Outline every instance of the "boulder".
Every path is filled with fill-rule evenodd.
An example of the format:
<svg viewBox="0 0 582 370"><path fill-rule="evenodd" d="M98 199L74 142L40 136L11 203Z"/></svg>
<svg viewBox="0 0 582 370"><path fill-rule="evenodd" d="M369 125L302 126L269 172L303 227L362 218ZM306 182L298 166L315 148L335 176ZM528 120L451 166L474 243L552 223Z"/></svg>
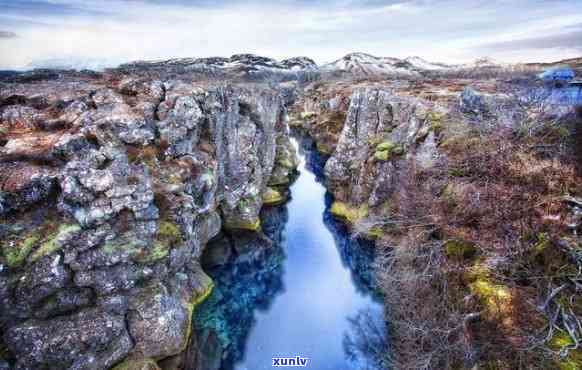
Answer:
<svg viewBox="0 0 582 370"><path fill-rule="evenodd" d="M56 182L54 171L49 167L19 162L14 163L0 163L0 215L13 211L17 211L22 210L45 199L52 193L55 188Z"/></svg>
<svg viewBox="0 0 582 370"><path fill-rule="evenodd" d="M21 369L54 368L83 369L105 369L110 367L129 353L132 343L127 331L124 318L108 314L95 309L87 309L70 316L57 318L46 321L38 320L30 320L14 326L7 330L4 336L5 343L12 352L17 354L17 368Z"/></svg>

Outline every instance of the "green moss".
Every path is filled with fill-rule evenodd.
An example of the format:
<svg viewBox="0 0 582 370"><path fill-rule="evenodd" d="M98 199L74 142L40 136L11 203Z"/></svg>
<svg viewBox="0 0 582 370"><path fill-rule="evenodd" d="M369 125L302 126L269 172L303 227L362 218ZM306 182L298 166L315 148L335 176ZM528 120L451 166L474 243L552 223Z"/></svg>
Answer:
<svg viewBox="0 0 582 370"><path fill-rule="evenodd" d="M567 356L559 361L558 362L558 366L560 370L582 370L582 350L578 349L574 350L569 350ZM561 331L556 331L553 336L548 343L548 345L552 350L556 351L560 351L564 348L574 346L574 342L569 335Z"/></svg>
<svg viewBox="0 0 582 370"><path fill-rule="evenodd" d="M191 302L192 307L194 308L207 299L210 294L212 293L214 286L214 284L211 279L210 281L202 291L201 293L195 294Z"/></svg>
<svg viewBox="0 0 582 370"><path fill-rule="evenodd" d="M156 261L160 260L164 258L169 254L171 247L169 244L156 241L146 252L145 254L137 258L137 261L143 263L152 263Z"/></svg>
<svg viewBox="0 0 582 370"><path fill-rule="evenodd" d="M390 142L386 141L377 145L375 150L374 157L377 161L385 161L389 160L394 156L398 156L404 154L405 150L401 145L397 145Z"/></svg>
<svg viewBox="0 0 582 370"><path fill-rule="evenodd" d="M543 253L546 249L550 242L550 241L547 234L545 233L539 233L537 236L537 240L533 247L533 251L536 255L537 254Z"/></svg>
<svg viewBox="0 0 582 370"><path fill-rule="evenodd" d="M363 218L367 217L368 213L368 209L367 205L363 205L359 207L354 207L347 204L343 202L336 201L331 204L330 213L335 217L351 224L355 223Z"/></svg>
<svg viewBox="0 0 582 370"><path fill-rule="evenodd" d="M404 148L400 145L397 145L392 149L391 154L399 156L404 154L405 152Z"/></svg>
<svg viewBox="0 0 582 370"><path fill-rule="evenodd" d="M168 239L174 241L179 241L182 239L182 235L179 226L172 222L166 220L161 222L158 227L158 232L157 234L159 238L163 238Z"/></svg>
<svg viewBox="0 0 582 370"><path fill-rule="evenodd" d="M262 195L263 204L266 205L275 205L283 203L285 200L285 198L282 193L270 187L268 187Z"/></svg>
<svg viewBox="0 0 582 370"><path fill-rule="evenodd" d="M114 367L112 370L160 370L160 368L157 364L153 359L146 358L144 359L126 359L121 363Z"/></svg>
<svg viewBox="0 0 582 370"><path fill-rule="evenodd" d="M475 280L468 286L472 294L477 297L484 308L484 317L490 319L508 316L512 309L512 294L508 287L493 282L489 275L489 269L483 268L476 271Z"/></svg>
<svg viewBox="0 0 582 370"><path fill-rule="evenodd" d="M257 219L253 221L243 220L232 220L225 223L225 227L226 229L235 230L246 230L255 232L260 230L261 228L261 223L259 219L257 217Z"/></svg>
<svg viewBox="0 0 582 370"><path fill-rule="evenodd" d="M453 168L449 168L448 172L449 176L454 177L464 177L466 176L466 172L463 168L457 167L451 167Z"/></svg>
<svg viewBox="0 0 582 370"><path fill-rule="evenodd" d="M568 359L561 361L560 361L558 365L560 370L582 370L582 357L581 359L579 355L576 359Z"/></svg>
<svg viewBox="0 0 582 370"><path fill-rule="evenodd" d="M367 239L376 240L381 238L384 234L384 232L381 227L377 226L374 226L369 229L366 232L364 236Z"/></svg>
<svg viewBox="0 0 582 370"><path fill-rule="evenodd" d="M317 116L318 115L314 112L308 111L301 113L301 119L305 120L313 118Z"/></svg>
<svg viewBox="0 0 582 370"><path fill-rule="evenodd" d="M427 116L427 120L430 125L430 130L431 130L437 135L441 133L443 129L442 119L442 115L436 112L430 112Z"/></svg>
<svg viewBox="0 0 582 370"><path fill-rule="evenodd" d="M559 331L553 335L553 336L548 343L549 346L554 350L558 350L558 351L565 347L569 346L574 345L574 343L570 336L563 332Z"/></svg>
<svg viewBox="0 0 582 370"><path fill-rule="evenodd" d="M319 153L327 155L331 155L332 154L332 150L326 145L322 143L318 142L316 144L316 149Z"/></svg>
<svg viewBox="0 0 582 370"><path fill-rule="evenodd" d="M168 255L173 246L183 241L182 235L178 225L166 219L161 221L158 226L158 232L152 246L136 259L137 261L143 263L151 263L164 258Z"/></svg>
<svg viewBox="0 0 582 370"><path fill-rule="evenodd" d="M70 234L78 232L82 228L76 224L63 224L59 226L57 231L51 234L45 238L38 249L31 255L30 260L31 262L35 262L44 256L52 254L59 250L63 246L60 241L70 235Z"/></svg>
<svg viewBox="0 0 582 370"><path fill-rule="evenodd" d="M481 297L488 298L494 298L505 299L510 297L509 290L505 287L501 285L496 285L488 279L482 278L475 281L471 286L472 291L476 294Z"/></svg>
<svg viewBox="0 0 582 370"><path fill-rule="evenodd" d="M18 267L22 265L22 264L30 253L35 245L40 239L40 236L36 234L33 234L26 237L22 240L16 243L12 246L7 245L10 243L5 243L2 248L7 265L12 268Z"/></svg>
<svg viewBox="0 0 582 370"><path fill-rule="evenodd" d="M175 185L179 185L183 184L183 182L180 176L176 174L172 173L174 174L170 174L166 179L167 183L170 184Z"/></svg>
<svg viewBox="0 0 582 370"><path fill-rule="evenodd" d="M214 283L207 275L203 274L205 278L203 282L203 289L199 292L194 292L192 297L190 301L186 304L186 308L188 312L188 322L186 328L186 333L184 337L185 340L182 344L182 348L180 352L182 352L186 349L191 335L192 323L191 321L196 307L209 297L212 292L214 287Z"/></svg>
<svg viewBox="0 0 582 370"><path fill-rule="evenodd" d="M376 151L391 151L395 146L396 145L390 142L382 142L376 146Z"/></svg>
<svg viewBox="0 0 582 370"><path fill-rule="evenodd" d="M288 185L290 181L289 177L285 176L281 177L271 177L268 184L270 186L281 186Z"/></svg>
<svg viewBox="0 0 582 370"><path fill-rule="evenodd" d="M474 243L468 242L463 240L453 239L446 241L443 245L444 253L448 258L452 258L461 260L465 259L466 260L471 259L475 257L477 253L477 249Z"/></svg>
<svg viewBox="0 0 582 370"><path fill-rule="evenodd" d="M390 152L388 151L376 151L374 155L375 160L378 161L388 161L391 157Z"/></svg>
<svg viewBox="0 0 582 370"><path fill-rule="evenodd" d="M294 169L295 167L295 166L292 162L292 161L287 158L282 158L277 161L277 163L278 165L284 168L289 169Z"/></svg>

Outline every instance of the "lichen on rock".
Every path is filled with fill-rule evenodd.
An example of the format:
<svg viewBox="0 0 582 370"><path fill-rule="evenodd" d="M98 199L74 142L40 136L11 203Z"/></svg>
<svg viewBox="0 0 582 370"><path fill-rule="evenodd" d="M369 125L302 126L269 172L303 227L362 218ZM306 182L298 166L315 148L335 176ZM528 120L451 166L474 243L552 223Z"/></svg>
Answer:
<svg viewBox="0 0 582 370"><path fill-rule="evenodd" d="M286 198L280 191L271 187L267 187L266 191L264 192L262 196L264 206L265 205L277 205L285 202Z"/></svg>
<svg viewBox="0 0 582 370"><path fill-rule="evenodd" d="M112 370L161 370L160 368L154 360L149 358L144 358L142 359L126 359L121 363L115 366Z"/></svg>
<svg viewBox="0 0 582 370"><path fill-rule="evenodd" d="M330 213L335 217L345 221L351 224L354 224L360 220L368 215L368 206L364 205L358 207L347 204L339 201L336 201L331 204Z"/></svg>
<svg viewBox="0 0 582 370"><path fill-rule="evenodd" d="M208 242L224 227L257 231L261 228L259 213L265 203L276 204L293 178L298 161L285 118L284 95L277 88L250 84L210 86L189 80L136 76L111 70L108 78L99 75L73 85L59 78L40 85L19 83L3 87L1 100L12 88L27 95L0 107L2 133L0 189L0 212L9 222L1 224L0 299L3 303L0 321L6 343L17 368L82 368L86 363L96 369L107 369L117 364L121 368L158 368L154 362L183 351L189 338L193 310L212 290L212 281L202 271L198 261ZM40 95L46 102L34 108L27 105L33 100L29 95Z"/></svg>

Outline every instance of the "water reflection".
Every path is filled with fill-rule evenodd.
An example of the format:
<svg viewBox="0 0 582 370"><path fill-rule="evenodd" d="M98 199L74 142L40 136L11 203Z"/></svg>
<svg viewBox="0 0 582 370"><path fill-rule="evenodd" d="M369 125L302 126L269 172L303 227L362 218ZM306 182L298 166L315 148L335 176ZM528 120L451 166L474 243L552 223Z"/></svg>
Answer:
<svg viewBox="0 0 582 370"><path fill-rule="evenodd" d="M213 278L216 286L214 292L196 311L193 323L193 334L187 361L190 370L249 370L272 369L272 356L291 357L300 356L309 358L309 369L320 370L376 369L379 355L384 350L382 308L378 296L374 294L374 282L370 267L373 260L373 250L366 242L348 239L345 227L331 218L325 189L322 185L322 169L325 159L313 151L311 141L304 137L297 142L301 159L300 176L291 188L292 199L287 205L264 209L261 215L263 233L222 234L207 247L203 260L205 268Z"/></svg>
<svg viewBox="0 0 582 370"><path fill-rule="evenodd" d="M234 368L234 364L242 360L250 331L256 321L254 314L256 310L268 310L275 296L284 291L282 276L283 272L284 251L282 247L283 231L287 218L287 208L283 206L265 209L262 213L263 233L242 232L234 234L221 234L209 244L203 262L215 282L215 289L209 298L198 307L193 318L193 335L201 348L196 357L199 366L192 369L216 370L221 369L228 370Z"/></svg>
<svg viewBox="0 0 582 370"><path fill-rule="evenodd" d="M373 370L388 368L388 356L386 355L385 328L383 320L374 312L367 309L363 309L353 316L348 318L350 325L350 331L344 335L343 342L344 349L346 356L350 361L359 365L359 369Z"/></svg>

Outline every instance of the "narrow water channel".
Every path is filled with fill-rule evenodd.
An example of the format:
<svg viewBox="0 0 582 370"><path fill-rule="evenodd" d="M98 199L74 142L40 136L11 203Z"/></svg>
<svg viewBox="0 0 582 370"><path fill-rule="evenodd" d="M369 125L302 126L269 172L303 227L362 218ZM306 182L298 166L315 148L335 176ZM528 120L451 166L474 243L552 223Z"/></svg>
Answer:
<svg viewBox="0 0 582 370"><path fill-rule="evenodd" d="M375 369L375 351L383 347L382 309L379 298L375 293L371 270L373 250L367 242L350 239L343 225L332 219L329 213L329 196L321 182L321 172L324 160L318 156L308 138L299 136L296 140L300 157L299 176L290 189L291 199L286 205L265 208L262 213L263 232L221 235L209 245L203 260L205 267L215 282L215 288L211 296L198 308L193 321L193 340L197 342L199 351L192 359L201 369L246 370L273 369L273 357L294 357L308 358L306 369L321 370Z"/></svg>

